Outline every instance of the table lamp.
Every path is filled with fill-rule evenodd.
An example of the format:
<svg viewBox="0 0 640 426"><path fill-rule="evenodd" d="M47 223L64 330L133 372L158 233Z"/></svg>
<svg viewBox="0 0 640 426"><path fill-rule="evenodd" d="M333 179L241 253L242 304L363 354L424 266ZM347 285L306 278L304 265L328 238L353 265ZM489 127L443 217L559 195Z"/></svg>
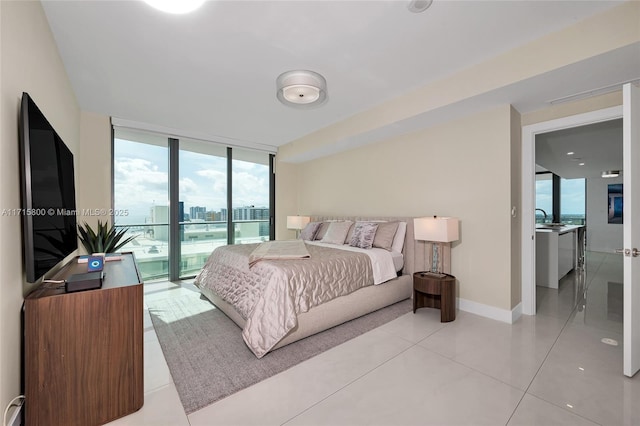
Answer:
<svg viewBox="0 0 640 426"><path fill-rule="evenodd" d="M300 230L304 229L310 221L310 216L287 216L287 228L296 230L296 239L299 239Z"/></svg>
<svg viewBox="0 0 640 426"><path fill-rule="evenodd" d="M442 277L446 276L442 270L444 248L451 242L459 240L458 219L449 217L442 217L432 216L434 217L414 218L414 236L416 240L421 240L434 243L433 246L432 259L429 274L433 276Z"/></svg>

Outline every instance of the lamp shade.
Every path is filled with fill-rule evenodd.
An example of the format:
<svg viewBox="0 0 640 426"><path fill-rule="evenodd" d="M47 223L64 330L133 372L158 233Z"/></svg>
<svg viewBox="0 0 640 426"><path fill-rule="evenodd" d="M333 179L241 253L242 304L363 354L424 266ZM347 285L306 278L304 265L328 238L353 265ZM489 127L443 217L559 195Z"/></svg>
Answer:
<svg viewBox="0 0 640 426"><path fill-rule="evenodd" d="M308 216L287 216L287 228L290 229L294 229L299 230L304 229L306 225L310 222L310 217Z"/></svg>
<svg viewBox="0 0 640 426"><path fill-rule="evenodd" d="M458 218L444 217L435 217L414 218L414 236L416 240L430 241L435 242L448 242L457 241L459 237L458 222Z"/></svg>

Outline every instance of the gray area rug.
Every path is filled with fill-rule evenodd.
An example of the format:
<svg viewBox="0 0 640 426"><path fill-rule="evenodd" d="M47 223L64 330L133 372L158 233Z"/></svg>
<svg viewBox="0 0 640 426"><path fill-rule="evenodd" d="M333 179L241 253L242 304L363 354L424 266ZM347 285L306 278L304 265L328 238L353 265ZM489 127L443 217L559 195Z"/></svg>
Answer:
<svg viewBox="0 0 640 426"><path fill-rule="evenodd" d="M243 341L240 328L199 293L175 298L147 302L154 327L185 411L189 414L227 396L285 370L324 351L366 332L411 311L411 301L408 299L286 346L269 353L261 359L257 359Z"/></svg>

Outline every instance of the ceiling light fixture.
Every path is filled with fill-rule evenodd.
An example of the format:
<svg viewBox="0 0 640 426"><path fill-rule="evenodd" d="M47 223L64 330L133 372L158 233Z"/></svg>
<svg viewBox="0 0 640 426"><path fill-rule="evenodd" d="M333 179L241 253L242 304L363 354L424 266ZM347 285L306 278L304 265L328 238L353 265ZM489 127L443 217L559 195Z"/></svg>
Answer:
<svg viewBox="0 0 640 426"><path fill-rule="evenodd" d="M414 13L420 13L426 10L432 5L433 1L434 0L411 0L407 6L410 11Z"/></svg>
<svg viewBox="0 0 640 426"><path fill-rule="evenodd" d="M277 97L284 105L300 108L312 108L320 105L327 99L327 92L326 81L324 77L316 72L305 70L293 70L281 74L276 80L277 86Z"/></svg>
<svg viewBox="0 0 640 426"><path fill-rule="evenodd" d="M148 4L153 7L164 12L175 14L185 14L193 11L199 8L206 0L143 0Z"/></svg>
<svg viewBox="0 0 640 426"><path fill-rule="evenodd" d="M567 153L568 156L574 155L574 152L572 151L568 152Z"/></svg>
<svg viewBox="0 0 640 426"><path fill-rule="evenodd" d="M620 171L618 170L613 170L611 171L603 171L601 177L604 178L610 178L617 177L620 175Z"/></svg>

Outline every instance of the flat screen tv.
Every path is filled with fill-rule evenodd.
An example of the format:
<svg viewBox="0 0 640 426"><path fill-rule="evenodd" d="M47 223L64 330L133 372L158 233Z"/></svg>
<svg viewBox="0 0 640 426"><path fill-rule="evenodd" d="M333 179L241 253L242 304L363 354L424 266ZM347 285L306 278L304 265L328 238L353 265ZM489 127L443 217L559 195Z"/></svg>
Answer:
<svg viewBox="0 0 640 426"><path fill-rule="evenodd" d="M77 248L76 210L73 155L37 106L27 93L23 93L19 123L20 128L21 186L22 205L19 213L22 217L23 225L23 243L26 279L30 283L36 282Z"/></svg>

